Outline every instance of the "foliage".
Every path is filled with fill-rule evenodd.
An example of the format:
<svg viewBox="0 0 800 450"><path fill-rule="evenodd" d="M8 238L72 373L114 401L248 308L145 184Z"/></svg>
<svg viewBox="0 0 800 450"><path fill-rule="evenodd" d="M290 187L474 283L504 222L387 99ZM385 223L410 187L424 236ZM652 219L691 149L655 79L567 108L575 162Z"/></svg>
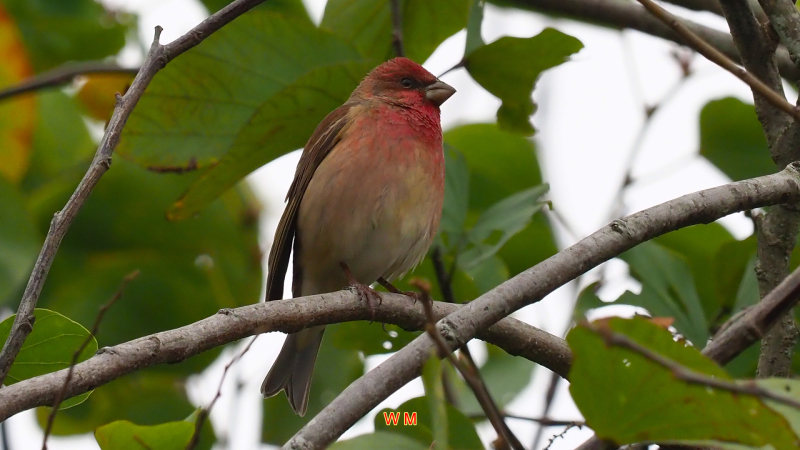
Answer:
<svg viewBox="0 0 800 450"><path fill-rule="evenodd" d="M274 0L258 6L167 65L149 85L125 128L111 168L92 192L59 249L40 298L33 332L11 369L7 384L64 368L104 304L116 293L122 278L136 268L142 272L105 316L98 333L79 357L84 361L97 349L195 322L220 310L260 301L263 256L258 238L262 207L242 179L259 167L302 147L319 122L345 100L369 70L393 55L390 1L328 0L320 24L314 24L301 0ZM578 294L573 316L579 324L567 338L576 358L571 375L571 396L598 435L622 444L641 441L708 442L787 448L798 439L798 413L769 400L686 383L640 354L605 343L597 327L606 327L689 369L724 380L753 377L759 349L754 345L722 369L698 353L724 322L759 299L755 270L755 237L737 241L721 224L688 227L645 243L620 256L642 290L601 299L603 279L589 284ZM444 130L446 172L444 209L439 231L429 255L397 287L411 291L410 278L429 280L434 298L465 304L557 253L556 228L547 213L549 187L533 136L534 93L539 76L578 55L585 43L552 27L487 43L480 31L485 11L483 0L400 0L405 52L412 59L423 64L449 38L465 30L465 46L457 66L498 99L497 123L466 123ZM46 89L0 101L0 303L15 310L54 212L61 209L86 171L97 144L96 132L109 117L116 98L131 83L131 75L94 74L64 89ZM187 378L204 370L221 353L219 348L177 364L156 366L121 378L63 404L52 429L57 436L93 432L101 448L185 448L194 430L196 411L185 390ZM137 40L137 18L90 0L0 0L0 90L64 64L115 59L125 45L148 46ZM432 358L422 373L426 394L375 416L375 432L337 443L331 448L484 449L476 429L484 414L471 391L449 363ZM364 321L328 326L319 358L306 417L294 416L282 395L264 401L261 440L280 446L366 370L365 357L395 352L420 334ZM699 116L699 154L730 179L738 180L775 172L754 107L733 97L706 103ZM501 411L530 383L535 364L489 345L479 372ZM677 337L643 319L585 323L585 316L612 304L634 306L654 316L671 317ZM758 386L798 398L800 389L795 381L765 380ZM383 413L416 413L417 426L389 425ZM203 430L200 448L211 448L216 438L209 423ZM210 13L225 7L230 0L200 0ZM37 421L44 427L50 409L38 408ZM0 323L0 338L5 339L13 317ZM800 250L794 250L791 266L800 265Z"/></svg>

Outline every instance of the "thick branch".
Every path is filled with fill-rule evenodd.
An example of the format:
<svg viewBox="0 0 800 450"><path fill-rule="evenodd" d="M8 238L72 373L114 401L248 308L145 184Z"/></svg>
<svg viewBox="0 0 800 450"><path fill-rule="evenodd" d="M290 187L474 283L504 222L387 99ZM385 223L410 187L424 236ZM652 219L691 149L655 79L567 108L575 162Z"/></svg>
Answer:
<svg viewBox="0 0 800 450"><path fill-rule="evenodd" d="M605 26L618 29L632 29L684 45L684 41L668 27L650 14L642 7L632 2L616 0L494 0L499 4L517 7ZM729 34L681 18L681 23L725 55L736 61L740 61L738 53ZM785 48L781 47L777 52L778 66L782 75L791 80L800 79L800 72L791 60Z"/></svg>
<svg viewBox="0 0 800 450"><path fill-rule="evenodd" d="M463 345L483 329L523 307L536 302L562 285L602 263L643 242L665 233L691 225L708 223L735 212L750 209L756 204L773 204L797 201L800 191L798 164L792 164L780 173L689 194L615 221L588 237L534 267L523 272L439 321L438 326L441 334L453 348ZM286 444L286 448L299 449L314 449L326 447L386 397L419 375L422 366L429 356L434 345L426 333L417 338L386 361L357 380L306 425Z"/></svg>
<svg viewBox="0 0 800 450"><path fill-rule="evenodd" d="M159 38L162 28L156 27L154 40L143 64L125 95L117 97L117 103L91 165L76 189L62 210L55 213L43 245L23 295L10 333L0 353L0 385L4 381L9 369L33 326L33 313L44 283L61 241L94 187L111 165L111 155L118 142L126 122L146 88L157 72L171 60L187 50L197 45L214 32L263 0L236 0L201 23L186 34L167 45L160 45Z"/></svg>
<svg viewBox="0 0 800 450"><path fill-rule="evenodd" d="M175 363L200 353L255 334L274 331L295 332L307 327L359 320L374 320L382 322L395 324L407 330L423 330L427 321L421 304L413 305L406 295L382 293L382 303L373 310L362 302L357 295L348 290L334 293L255 304L231 310L223 310L213 316L177 329L158 333L114 346L100 349L95 356L75 366L65 397L71 397L96 388L124 375L156 364ZM564 340L517 320L508 318L487 329L478 336L514 355L525 357L566 377L571 363L571 351ZM0 390L0 422L19 412L38 406L50 406L62 388L68 371L67 369L19 382ZM433 310L437 320L459 309L459 305L435 302Z"/></svg>

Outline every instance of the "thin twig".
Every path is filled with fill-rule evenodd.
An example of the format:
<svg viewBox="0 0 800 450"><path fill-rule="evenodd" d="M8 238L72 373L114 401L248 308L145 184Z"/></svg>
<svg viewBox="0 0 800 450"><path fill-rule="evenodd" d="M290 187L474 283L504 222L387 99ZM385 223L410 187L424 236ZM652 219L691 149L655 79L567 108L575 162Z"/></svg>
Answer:
<svg viewBox="0 0 800 450"><path fill-rule="evenodd" d="M534 422L545 427L573 426L585 426L585 421L563 420L556 420L545 417L541 417L539 418L509 414L501 411L502 418ZM472 420L480 420L487 419L486 414L471 414L467 416Z"/></svg>
<svg viewBox="0 0 800 450"><path fill-rule="evenodd" d="M142 66L125 94L118 95L115 108L91 165L76 189L62 210L55 213L44 243L31 274L8 337L0 353L0 385L4 381L13 362L27 337L32 330L33 312L50 268L60 244L71 224L93 189L103 175L110 167L112 153L118 142L126 122L153 77L174 58L197 45L213 33L264 0L236 0L206 19L183 36L166 45L160 45L159 38L162 30L161 26L156 26L153 42Z"/></svg>
<svg viewBox="0 0 800 450"><path fill-rule="evenodd" d="M800 402L790 397L777 394L772 391L765 389L751 381L746 383L738 384L734 382L712 377L689 369L639 344L622 334L615 332L606 324L593 324L588 327L600 336L604 341L606 345L612 345L630 350L669 370L676 379L691 384L697 384L733 393L755 396L798 409L800 409Z"/></svg>
<svg viewBox="0 0 800 450"><path fill-rule="evenodd" d="M401 1L399 0L389 0L391 9L392 27L392 44L396 56L401 57L405 56L403 37Z"/></svg>
<svg viewBox="0 0 800 450"><path fill-rule="evenodd" d="M446 358L456 368L473 391L475 396L485 413L487 418L495 429L499 438L502 438L504 444L500 448L508 447L520 450L525 450L518 439L506 425L498 408L481 377L479 371L471 358L467 358L465 364L454 356L450 347L444 339L436 326L436 319L433 312L430 294L430 285L418 279L413 279L410 284L418 288L421 294L420 299L425 311L427 322L425 329L438 348L440 358Z"/></svg>
<svg viewBox="0 0 800 450"><path fill-rule="evenodd" d="M689 46L708 59L731 73L746 83L755 91L769 101L778 108L797 119L800 119L800 111L761 81L727 57L683 25L680 20L651 0L637 0L650 12L681 36Z"/></svg>
<svg viewBox="0 0 800 450"><path fill-rule="evenodd" d="M544 419L546 419L552 406L559 383L563 378L553 372L551 375L547 391L545 395L545 404L542 413ZM531 448L534 449L538 448L540 442L544 432L545 427L547 426L543 421L539 421L540 426L536 430Z"/></svg>
<svg viewBox="0 0 800 450"><path fill-rule="evenodd" d="M122 67L114 63L100 62L92 61L94 62L71 63L58 67L25 80L14 86L0 90L0 101L18 95L43 89L57 87L68 83L78 76L92 74L128 74L132 76L138 74L139 68L128 68Z"/></svg>
<svg viewBox="0 0 800 450"><path fill-rule="evenodd" d="M452 273L449 273L445 267L442 255L441 247L437 245L433 250L431 254L431 258L439 286L443 297L443 301L450 303L456 303L452 287Z"/></svg>
<svg viewBox="0 0 800 450"><path fill-rule="evenodd" d="M200 434L203 426L216 402L221 396L222 387L226 376L231 366L244 356L248 352L259 335L255 335L249 342L244 349L232 358L226 365L221 376L215 396L209 404L207 408L201 408L198 413L195 424L195 429L192 438L186 448L186 450L192 450L199 444Z"/></svg>
<svg viewBox="0 0 800 450"><path fill-rule="evenodd" d="M96 337L99 330L99 326L107 310L121 297L126 286L141 273L138 269L125 276L117 290L110 300L100 307L90 333L73 354L62 388L57 395L52 405L52 408L48 417L43 439L42 450L47 450L47 440L52 430L55 418L61 403L65 397L76 365L81 354L91 341Z"/></svg>
<svg viewBox="0 0 800 450"><path fill-rule="evenodd" d="M542 450L549 450L555 441L560 438L563 438L569 430L576 427L581 429L586 423L575 423L573 424L567 425L567 427L559 433L555 435L550 438L547 446Z"/></svg>

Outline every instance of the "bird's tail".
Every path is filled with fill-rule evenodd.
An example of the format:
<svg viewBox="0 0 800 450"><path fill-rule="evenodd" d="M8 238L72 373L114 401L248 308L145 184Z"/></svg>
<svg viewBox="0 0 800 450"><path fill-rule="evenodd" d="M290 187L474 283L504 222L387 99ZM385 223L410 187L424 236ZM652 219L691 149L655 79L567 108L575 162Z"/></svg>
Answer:
<svg viewBox="0 0 800 450"><path fill-rule="evenodd" d="M289 335L286 340L276 360L261 386L261 392L265 398L270 397L284 390L292 408L298 415L302 416L306 413L313 370L322 339L325 327L313 327Z"/></svg>

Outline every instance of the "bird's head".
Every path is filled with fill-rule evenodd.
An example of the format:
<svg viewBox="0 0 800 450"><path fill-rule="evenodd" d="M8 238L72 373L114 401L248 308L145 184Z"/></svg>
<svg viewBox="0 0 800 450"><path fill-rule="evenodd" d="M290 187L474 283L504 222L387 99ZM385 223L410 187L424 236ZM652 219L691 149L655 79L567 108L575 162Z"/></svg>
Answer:
<svg viewBox="0 0 800 450"><path fill-rule="evenodd" d="M378 66L367 75L355 92L363 98L370 99L375 98L406 107L418 107L430 105L438 107L454 94L456 90L447 84L441 81L421 66L409 59L402 57L397 57Z"/></svg>

